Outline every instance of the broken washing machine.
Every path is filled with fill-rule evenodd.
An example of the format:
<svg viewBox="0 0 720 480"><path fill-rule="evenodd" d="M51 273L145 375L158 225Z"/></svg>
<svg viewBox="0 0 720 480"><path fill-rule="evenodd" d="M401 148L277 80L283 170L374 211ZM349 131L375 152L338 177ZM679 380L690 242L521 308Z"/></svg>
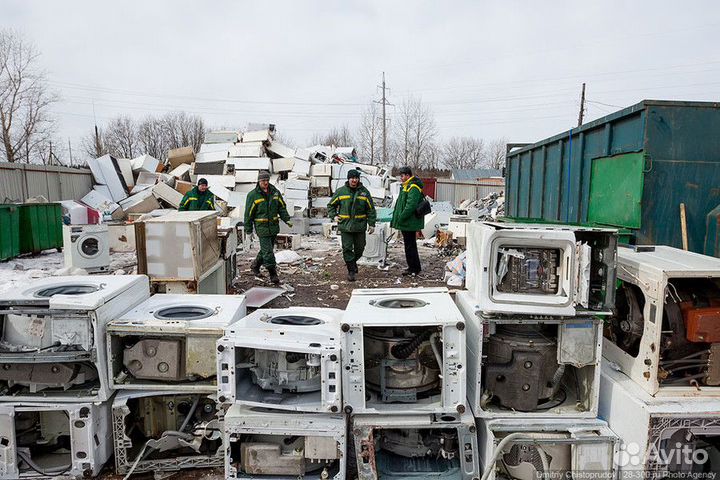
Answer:
<svg viewBox="0 0 720 480"><path fill-rule="evenodd" d="M446 288L413 288L409 289L357 289L353 291L345 312L342 325L343 357L343 396L346 413L360 414L369 413L429 413L464 412L466 408L466 368L465 321Z"/></svg>
<svg viewBox="0 0 720 480"><path fill-rule="evenodd" d="M222 467L224 452L222 431L223 411L212 395L184 392L123 391L118 393L113 402L112 411L113 436L116 473L128 476L135 473L150 472L175 472L182 469Z"/></svg>
<svg viewBox="0 0 720 480"><path fill-rule="evenodd" d="M603 349L604 356L620 366L621 370L652 396L707 396L720 397L720 259L665 246L639 246L634 249L626 247L618 249L618 276L620 280L617 289L615 315L610 318Z"/></svg>
<svg viewBox="0 0 720 480"><path fill-rule="evenodd" d="M112 436L109 403L53 403L17 402L0 404L0 479L37 478L87 478L97 476L112 454Z"/></svg>
<svg viewBox="0 0 720 480"><path fill-rule="evenodd" d="M113 394L107 380L106 323L120 316L150 296L148 277L140 275L110 276L88 276L53 277L36 280L25 286L0 294L0 319L2 336L0 340L0 401L90 402L107 400Z"/></svg>
<svg viewBox="0 0 720 480"><path fill-rule="evenodd" d="M461 414L440 414L388 415L356 415L352 417L352 428L358 477L361 480L423 478L438 478L458 480L471 480L480 478L478 460L479 455L475 420L470 413Z"/></svg>
<svg viewBox="0 0 720 480"><path fill-rule="evenodd" d="M259 309L227 328L225 336L217 342L218 400L224 403L231 403L282 410L333 413L341 412L342 405L341 382L341 347L340 324L343 312L338 309L302 307L292 307L283 309Z"/></svg>
<svg viewBox="0 0 720 480"><path fill-rule="evenodd" d="M469 291L456 292L456 302L466 321L467 327L468 399L476 417L575 418L596 418L598 409L602 336L602 319L582 317L559 318L545 317L533 318L527 315L512 317L483 317L478 304Z"/></svg>
<svg viewBox="0 0 720 480"><path fill-rule="evenodd" d="M109 379L111 388L118 389L185 391L213 393L217 390L216 380L217 372L214 353L217 340L222 337L226 328L246 315L246 300L244 295L178 295L156 294L115 320L109 322L107 329L107 344L109 363Z"/></svg>
<svg viewBox="0 0 720 480"><path fill-rule="evenodd" d="M64 261L65 267L84 269L87 273L104 273L109 271L110 259L110 243L108 226L104 224L95 225L63 225L63 239Z"/></svg>
<svg viewBox="0 0 720 480"><path fill-rule="evenodd" d="M347 419L343 414L294 413L271 411L266 409L232 405L224 417L225 461L225 476L226 480L249 479L290 480L300 478L311 480L342 480L346 478L346 451Z"/></svg>
<svg viewBox="0 0 720 480"><path fill-rule="evenodd" d="M487 314L575 316L580 315L610 315L614 302L616 267L617 230L608 229L555 225L532 225L484 222L472 222L468 224L467 273L466 285L476 298L481 310Z"/></svg>

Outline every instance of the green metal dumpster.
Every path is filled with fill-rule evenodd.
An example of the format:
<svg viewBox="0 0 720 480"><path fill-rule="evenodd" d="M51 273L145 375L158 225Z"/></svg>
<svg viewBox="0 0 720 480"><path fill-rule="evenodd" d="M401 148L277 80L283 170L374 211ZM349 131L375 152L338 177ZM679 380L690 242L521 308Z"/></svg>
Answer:
<svg viewBox="0 0 720 480"><path fill-rule="evenodd" d="M19 210L17 205L9 204L0 204L0 261L4 261L15 257L20 254L20 243Z"/></svg>
<svg viewBox="0 0 720 480"><path fill-rule="evenodd" d="M44 250L51 249L61 249L63 245L62 226L62 209L60 203L47 203L43 204L28 204L16 205L19 209L20 241L20 253L38 253Z"/></svg>
<svg viewBox="0 0 720 480"><path fill-rule="evenodd" d="M680 205L685 204L689 250L701 253L718 249L706 248L708 233L707 215L720 204L720 103L645 100L637 104L508 154L506 170L506 209L508 217L555 223L613 226L630 231L630 243L667 245L682 248Z"/></svg>

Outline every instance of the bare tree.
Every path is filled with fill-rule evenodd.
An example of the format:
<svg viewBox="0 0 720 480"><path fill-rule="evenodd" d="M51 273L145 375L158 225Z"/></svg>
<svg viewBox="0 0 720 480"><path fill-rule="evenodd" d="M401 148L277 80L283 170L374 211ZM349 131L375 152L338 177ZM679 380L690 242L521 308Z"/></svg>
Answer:
<svg viewBox="0 0 720 480"><path fill-rule="evenodd" d="M437 164L439 160L435 143L437 131L433 114L429 106L423 104L421 99L413 97L408 97L400 104L396 117L396 126L394 130L394 141L397 154L394 163L407 165L413 168L431 168L430 164Z"/></svg>
<svg viewBox="0 0 720 480"><path fill-rule="evenodd" d="M461 169L478 168L486 162L486 154L484 140L471 137L452 137L443 147L443 163L446 168L455 169Z"/></svg>
<svg viewBox="0 0 720 480"><path fill-rule="evenodd" d="M50 114L50 106L58 100L58 95L51 91L47 85L45 74L38 65L40 55L35 46L25 40L19 33L9 30L0 30L0 132L2 139L0 146L7 162L24 161L28 163L34 159L42 158L42 145L47 144L53 133L54 121Z"/></svg>
<svg viewBox="0 0 720 480"><path fill-rule="evenodd" d="M341 125L343 126L331 128L331 130L324 134L315 133L311 138L311 143L315 145L320 145L342 147L354 146L354 139L352 133L347 125Z"/></svg>
<svg viewBox="0 0 720 480"><path fill-rule="evenodd" d="M497 169L501 169L505 166L506 156L506 152L507 138L500 138L491 141L488 146L487 153L487 164L490 168Z"/></svg>
<svg viewBox="0 0 720 480"><path fill-rule="evenodd" d="M358 134L360 154L362 158L368 159L370 164L382 161L382 117L378 111L377 104L371 103L363 114Z"/></svg>

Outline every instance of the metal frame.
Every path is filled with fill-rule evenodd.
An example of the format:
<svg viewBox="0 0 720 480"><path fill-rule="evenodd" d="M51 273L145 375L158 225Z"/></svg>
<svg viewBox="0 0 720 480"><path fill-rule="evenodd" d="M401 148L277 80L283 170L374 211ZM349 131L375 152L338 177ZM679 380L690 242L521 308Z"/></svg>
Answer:
<svg viewBox="0 0 720 480"><path fill-rule="evenodd" d="M377 415L355 415L352 419L353 440L357 462L358 476L359 480L393 479L407 478L404 476L386 475L379 477L377 472L375 431L386 429L456 429L458 436L458 448L459 470L457 476L451 477L457 480L468 480L480 478L479 463L479 453L475 420L469 412L461 415L453 414ZM414 472L414 477L418 477L419 472ZM436 474L440 477L445 478L444 474Z"/></svg>
<svg viewBox="0 0 720 480"><path fill-rule="evenodd" d="M96 403L55 403L19 402L11 404L0 404L0 479L35 478L49 478L49 476L41 474L30 469L20 471L17 460L17 440L15 426L15 418L18 413L45 411L55 412L62 411L67 415L71 445L70 451L67 455L71 461L71 468L65 472L52 478L73 477L93 477L99 474L101 470L112 454L112 432L110 428L110 402Z"/></svg>
<svg viewBox="0 0 720 480"><path fill-rule="evenodd" d="M339 472L330 478L334 480L343 480L346 474L347 462L346 447L347 425L347 419L345 415L326 415L307 413L270 412L238 405L232 405L225 415L224 432L225 446L227 453L225 457L225 476L226 480L241 479L255 479L266 478L274 480L296 480L298 476L287 476L248 474L241 473L233 464L233 459L231 455L231 444L238 441L241 435L250 434L288 436L307 436L330 437L336 441L339 455ZM306 475L302 478L309 480L324 480L329 477L318 475Z"/></svg>
<svg viewBox="0 0 720 480"><path fill-rule="evenodd" d="M344 316L342 328L343 354L343 395L346 413L363 414L388 413L427 413L464 412L466 408L466 343L465 320L455 305L446 288L411 288L407 289L357 289L353 291ZM443 364L441 394L411 403L382 403L374 392L370 392L366 387L364 352L364 333L366 328L393 327L400 325L407 327L440 327L442 334L442 354ZM417 308L382 308L375 305L379 300L415 299L426 302L425 306Z"/></svg>

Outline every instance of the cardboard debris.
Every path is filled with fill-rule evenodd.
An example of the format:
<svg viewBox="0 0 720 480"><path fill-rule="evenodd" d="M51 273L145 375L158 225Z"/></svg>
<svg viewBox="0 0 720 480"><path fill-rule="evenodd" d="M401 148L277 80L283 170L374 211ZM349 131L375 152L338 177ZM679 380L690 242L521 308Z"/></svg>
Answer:
<svg viewBox="0 0 720 480"><path fill-rule="evenodd" d="M174 169L181 165L186 164L192 164L195 160L195 155L192 147L189 146L168 150L168 162L171 169Z"/></svg>

